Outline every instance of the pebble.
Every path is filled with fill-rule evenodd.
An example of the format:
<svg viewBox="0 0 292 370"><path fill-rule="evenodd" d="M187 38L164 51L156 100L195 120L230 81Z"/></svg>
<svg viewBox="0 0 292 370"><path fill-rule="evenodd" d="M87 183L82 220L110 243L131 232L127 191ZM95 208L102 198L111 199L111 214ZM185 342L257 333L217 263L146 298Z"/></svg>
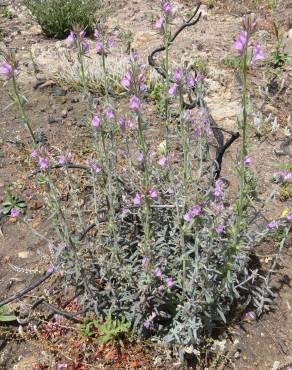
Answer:
<svg viewBox="0 0 292 370"><path fill-rule="evenodd" d="M68 113L67 109L63 109L65 110L61 110L63 111L61 112L62 118L66 118L68 114Z"/></svg>

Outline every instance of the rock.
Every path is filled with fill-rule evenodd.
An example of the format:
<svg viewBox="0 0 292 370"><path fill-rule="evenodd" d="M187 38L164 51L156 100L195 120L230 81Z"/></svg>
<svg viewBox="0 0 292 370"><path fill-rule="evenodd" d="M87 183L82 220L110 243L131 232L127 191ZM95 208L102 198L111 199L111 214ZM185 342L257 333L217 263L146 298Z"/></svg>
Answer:
<svg viewBox="0 0 292 370"><path fill-rule="evenodd" d="M67 109L63 109L65 110L61 110L63 111L61 112L62 118L66 118L68 114L68 113Z"/></svg>
<svg viewBox="0 0 292 370"><path fill-rule="evenodd" d="M52 116L49 115L48 118L48 123L51 124L61 122L61 119L60 118L56 118Z"/></svg>
<svg viewBox="0 0 292 370"><path fill-rule="evenodd" d="M54 85L56 86L53 86L52 90L54 95L57 96L65 96L67 93L67 89L61 88L60 86Z"/></svg>
<svg viewBox="0 0 292 370"><path fill-rule="evenodd" d="M19 258L24 259L28 258L30 253L28 252L30 251L21 251L23 252L19 252L18 255Z"/></svg>
<svg viewBox="0 0 292 370"><path fill-rule="evenodd" d="M79 102L80 98L79 100L79 97L74 97L71 99L71 103L75 103Z"/></svg>

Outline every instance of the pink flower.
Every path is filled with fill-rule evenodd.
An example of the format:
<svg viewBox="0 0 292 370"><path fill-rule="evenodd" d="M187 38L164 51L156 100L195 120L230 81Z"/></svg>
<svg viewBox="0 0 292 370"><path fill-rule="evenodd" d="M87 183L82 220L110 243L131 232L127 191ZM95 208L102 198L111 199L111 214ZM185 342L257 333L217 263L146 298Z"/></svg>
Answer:
<svg viewBox="0 0 292 370"><path fill-rule="evenodd" d="M167 277L165 280L167 287L171 288L174 284L173 279L172 277Z"/></svg>
<svg viewBox="0 0 292 370"><path fill-rule="evenodd" d="M242 55L247 45L247 40L248 34L247 36L247 31L242 31L237 38L234 43L233 46L238 52L241 56Z"/></svg>
<svg viewBox="0 0 292 370"><path fill-rule="evenodd" d="M173 8L172 4L169 2L164 2L162 6L163 10L166 15L171 15Z"/></svg>
<svg viewBox="0 0 292 370"><path fill-rule="evenodd" d="M48 158L43 157L39 157L39 161L38 161L40 169L43 170L47 169L49 164L49 162Z"/></svg>
<svg viewBox="0 0 292 370"><path fill-rule="evenodd" d="M69 48L72 47L75 41L75 35L73 31L70 31L70 32L67 38L66 39L67 45Z"/></svg>
<svg viewBox="0 0 292 370"><path fill-rule="evenodd" d="M181 81L182 77L182 70L180 68L176 68L175 70L174 79L176 83L179 83Z"/></svg>
<svg viewBox="0 0 292 370"><path fill-rule="evenodd" d="M115 116L114 115L113 109L110 107L106 107L104 110L104 112L108 120L114 119Z"/></svg>
<svg viewBox="0 0 292 370"><path fill-rule="evenodd" d="M137 193L136 192L134 199L133 197L133 201L134 205L140 206L139 205L141 204L142 198L141 194Z"/></svg>
<svg viewBox="0 0 292 370"><path fill-rule="evenodd" d="M280 178L283 177L287 176L286 175L286 171L284 170L280 170L278 174Z"/></svg>
<svg viewBox="0 0 292 370"><path fill-rule="evenodd" d="M72 160L72 156L71 153L64 153L60 155L59 158L58 162L60 165L64 165L68 163Z"/></svg>
<svg viewBox="0 0 292 370"><path fill-rule="evenodd" d="M91 122L92 127L96 128L96 129L100 127L100 118L96 115L94 115Z"/></svg>
<svg viewBox="0 0 292 370"><path fill-rule="evenodd" d="M221 225L221 224L216 227L216 231L219 235L220 234L224 233L225 229L224 225Z"/></svg>
<svg viewBox="0 0 292 370"><path fill-rule="evenodd" d="M272 220L268 225L268 228L271 229L275 229L276 227L276 230L279 226L277 221L276 220Z"/></svg>
<svg viewBox="0 0 292 370"><path fill-rule="evenodd" d="M84 39L81 44L82 50L82 51L84 54L88 53L89 49L89 44L87 40L85 39Z"/></svg>
<svg viewBox="0 0 292 370"><path fill-rule="evenodd" d="M193 217L192 212L188 212L184 215L184 219L186 222L190 222L191 221Z"/></svg>
<svg viewBox="0 0 292 370"><path fill-rule="evenodd" d="M251 64L253 64L257 61L259 60L263 60L265 59L265 55L262 49L260 44L258 43L257 43L253 51L252 55Z"/></svg>
<svg viewBox="0 0 292 370"><path fill-rule="evenodd" d="M109 36L109 37L106 42L106 47L109 49L113 47L114 45L114 40L113 36Z"/></svg>
<svg viewBox="0 0 292 370"><path fill-rule="evenodd" d="M144 157L143 153L139 152L137 152L136 157L137 161L139 162L143 162L144 158Z"/></svg>
<svg viewBox="0 0 292 370"><path fill-rule="evenodd" d="M10 212L10 216L14 218L18 217L20 212L19 211L17 208L13 207L14 208L11 208Z"/></svg>
<svg viewBox="0 0 292 370"><path fill-rule="evenodd" d="M170 96L174 96L176 93L178 86L178 85L179 84L175 83L170 87L168 92Z"/></svg>
<svg viewBox="0 0 292 370"><path fill-rule="evenodd" d="M130 103L129 105L130 109L137 113L140 111L140 101L138 97L136 96L132 96L130 99Z"/></svg>
<svg viewBox="0 0 292 370"><path fill-rule="evenodd" d="M145 322L144 320L143 326L147 329L149 329L151 325L150 321L146 320Z"/></svg>
<svg viewBox="0 0 292 370"><path fill-rule="evenodd" d="M154 273L155 277L161 278L160 277L162 276L162 272L160 268L158 267L156 267L154 271Z"/></svg>
<svg viewBox="0 0 292 370"><path fill-rule="evenodd" d="M38 151L37 150L33 150L31 154L31 157L36 158L38 155Z"/></svg>
<svg viewBox="0 0 292 370"><path fill-rule="evenodd" d="M120 129L124 129L125 127L125 125L126 121L124 117L119 117L117 121L118 125L120 128Z"/></svg>
<svg viewBox="0 0 292 370"><path fill-rule="evenodd" d="M244 160L244 164L247 168L252 162L252 160L251 155L250 157L249 155L245 157Z"/></svg>
<svg viewBox="0 0 292 370"><path fill-rule="evenodd" d="M154 188L151 188L149 191L149 195L151 199L157 199L158 195L158 191Z"/></svg>
<svg viewBox="0 0 292 370"><path fill-rule="evenodd" d="M201 214L201 207L198 205L194 205L192 208L191 213L193 217L198 216Z"/></svg>
<svg viewBox="0 0 292 370"><path fill-rule="evenodd" d="M94 174L99 174L101 171L101 167L95 162L91 159L89 159L91 158L87 159L86 163L90 168Z"/></svg>
<svg viewBox="0 0 292 370"><path fill-rule="evenodd" d="M134 127L134 123L132 119L128 119L127 123L127 127L130 129L132 129Z"/></svg>
<svg viewBox="0 0 292 370"><path fill-rule="evenodd" d="M12 66L10 66L7 62L3 62L0 68L0 73L7 77L10 77L13 72L13 70Z"/></svg>
<svg viewBox="0 0 292 370"><path fill-rule="evenodd" d="M191 89L195 86L196 82L193 77L190 73L188 73L186 79L187 86L190 90Z"/></svg>
<svg viewBox="0 0 292 370"><path fill-rule="evenodd" d="M54 272L54 267L51 263L48 267L47 272L50 273Z"/></svg>
<svg viewBox="0 0 292 370"><path fill-rule="evenodd" d="M121 81L121 85L125 88L128 89L130 87L131 83L131 75L128 71L124 76Z"/></svg>
<svg viewBox="0 0 292 370"><path fill-rule="evenodd" d="M168 157L164 155L162 156L161 156L158 162L161 167L165 167L166 164L168 160Z"/></svg>
<svg viewBox="0 0 292 370"><path fill-rule="evenodd" d="M97 54L102 54L103 52L103 46L101 42L97 42L96 45L96 50Z"/></svg>
<svg viewBox="0 0 292 370"><path fill-rule="evenodd" d="M161 31L162 31L163 27L164 19L165 18L161 17L160 18L156 20L155 24L155 28Z"/></svg>

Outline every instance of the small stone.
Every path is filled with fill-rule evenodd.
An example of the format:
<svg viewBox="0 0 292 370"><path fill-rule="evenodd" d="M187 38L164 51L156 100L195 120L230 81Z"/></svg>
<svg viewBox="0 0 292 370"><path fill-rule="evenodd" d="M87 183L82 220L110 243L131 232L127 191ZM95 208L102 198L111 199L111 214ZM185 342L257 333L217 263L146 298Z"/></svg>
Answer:
<svg viewBox="0 0 292 370"><path fill-rule="evenodd" d="M67 90L60 87L56 85L54 86L53 86L52 90L54 95L57 96L65 96L67 94Z"/></svg>
<svg viewBox="0 0 292 370"><path fill-rule="evenodd" d="M278 114L276 113L278 112L277 108L276 108L269 104L268 103L265 107L265 111L268 113Z"/></svg>
<svg viewBox="0 0 292 370"><path fill-rule="evenodd" d="M25 259L29 257L29 251L23 251L18 253L18 257L22 259Z"/></svg>
<svg viewBox="0 0 292 370"><path fill-rule="evenodd" d="M79 98L78 97L74 97L71 99L71 103L75 103L79 102Z"/></svg>
<svg viewBox="0 0 292 370"><path fill-rule="evenodd" d="M66 118L68 114L68 113L67 109L63 109L65 110L61 110L63 111L61 112L62 118Z"/></svg>
<svg viewBox="0 0 292 370"><path fill-rule="evenodd" d="M56 118L52 116L49 115L48 118L48 123L51 124L61 122L61 119L60 118Z"/></svg>

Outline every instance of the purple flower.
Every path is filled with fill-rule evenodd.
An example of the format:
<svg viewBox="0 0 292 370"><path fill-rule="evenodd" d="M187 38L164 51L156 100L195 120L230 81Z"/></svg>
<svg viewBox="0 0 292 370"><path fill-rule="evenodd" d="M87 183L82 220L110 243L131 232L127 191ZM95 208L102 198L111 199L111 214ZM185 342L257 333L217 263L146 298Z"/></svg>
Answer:
<svg viewBox="0 0 292 370"><path fill-rule="evenodd" d="M288 172L286 176L285 174L285 180L287 180L292 179L292 172Z"/></svg>
<svg viewBox="0 0 292 370"><path fill-rule="evenodd" d="M173 279L172 277L167 277L165 280L167 287L171 288L174 284Z"/></svg>
<svg viewBox="0 0 292 370"><path fill-rule="evenodd" d="M11 77L9 76L13 73L13 69L12 66L10 66L7 62L3 62L0 68L0 73L7 77Z"/></svg>
<svg viewBox="0 0 292 370"><path fill-rule="evenodd" d="M191 89L195 86L196 82L193 77L189 72L186 77L186 80L187 86L190 90Z"/></svg>
<svg viewBox="0 0 292 370"><path fill-rule="evenodd" d="M146 320L146 322L145 320L143 326L147 329L149 329L151 324L150 325L150 321Z"/></svg>
<svg viewBox="0 0 292 370"><path fill-rule="evenodd" d="M272 220L268 225L268 228L271 229L278 228L279 226L277 221L276 220Z"/></svg>
<svg viewBox="0 0 292 370"><path fill-rule="evenodd" d="M109 49L113 47L114 45L114 40L113 36L109 36L106 42L106 47Z"/></svg>
<svg viewBox="0 0 292 370"><path fill-rule="evenodd" d="M94 32L94 37L97 38L99 37L99 31L96 29Z"/></svg>
<svg viewBox="0 0 292 370"><path fill-rule="evenodd" d="M54 267L51 263L48 267L47 272L50 273L54 272Z"/></svg>
<svg viewBox="0 0 292 370"><path fill-rule="evenodd" d="M124 76L121 81L121 85L125 88L128 89L130 87L131 83L131 76L130 72L127 72Z"/></svg>
<svg viewBox="0 0 292 370"><path fill-rule="evenodd" d="M82 50L82 51L84 54L88 53L89 49L89 44L87 40L85 39L84 39L81 44Z"/></svg>
<svg viewBox="0 0 292 370"><path fill-rule="evenodd" d="M125 127L126 122L125 118L121 116L122 117L119 117L117 121L118 125L120 128L120 129L124 129Z"/></svg>
<svg viewBox="0 0 292 370"><path fill-rule="evenodd" d="M219 235L220 234L224 233L225 229L224 225L221 224L216 227L216 231Z"/></svg>
<svg viewBox="0 0 292 370"><path fill-rule="evenodd" d="M166 15L171 15L173 8L172 4L169 2L164 2L162 6L163 10L164 11Z"/></svg>
<svg viewBox="0 0 292 370"><path fill-rule="evenodd" d="M182 70L180 68L176 68L175 70L174 79L176 83L179 83L181 81L182 77Z"/></svg>
<svg viewBox="0 0 292 370"><path fill-rule="evenodd" d="M245 157L244 160L244 164L247 168L252 162L252 160L251 155L250 157L249 155Z"/></svg>
<svg viewBox="0 0 292 370"><path fill-rule="evenodd" d="M44 170L48 168L49 163L49 159L44 157L39 157L39 159L38 163L41 170Z"/></svg>
<svg viewBox="0 0 292 370"><path fill-rule="evenodd" d="M73 31L70 31L70 32L67 38L66 39L67 45L69 48L72 47L75 41L75 35Z"/></svg>
<svg viewBox="0 0 292 370"><path fill-rule="evenodd" d="M132 129L134 127L134 123L132 119L128 119L127 123L127 127L130 129Z"/></svg>
<svg viewBox="0 0 292 370"><path fill-rule="evenodd" d="M194 205L192 208L191 213L193 217L198 216L201 214L201 209L200 205Z"/></svg>
<svg viewBox="0 0 292 370"><path fill-rule="evenodd" d="M168 157L164 155L162 156L161 156L158 162L161 167L164 167L166 164L168 160Z"/></svg>
<svg viewBox="0 0 292 370"><path fill-rule="evenodd" d="M149 191L149 195L151 199L157 199L158 195L158 191L154 188L151 188Z"/></svg>
<svg viewBox="0 0 292 370"><path fill-rule="evenodd" d="M103 52L103 46L101 42L97 42L96 45L96 50L97 54L102 54Z"/></svg>
<svg viewBox="0 0 292 370"><path fill-rule="evenodd" d="M160 277L162 276L162 272L160 268L158 267L156 267L154 271L154 273L155 277L161 278Z"/></svg>
<svg viewBox="0 0 292 370"><path fill-rule="evenodd" d="M184 219L186 222L190 222L191 221L193 217L192 212L188 212L184 215Z"/></svg>
<svg viewBox="0 0 292 370"><path fill-rule="evenodd" d="M31 157L36 158L38 155L38 151L37 150L33 150L31 154Z"/></svg>
<svg viewBox="0 0 292 370"><path fill-rule="evenodd" d="M19 211L17 208L13 207L14 208L11 208L10 212L10 216L14 218L18 217L20 212Z"/></svg>
<svg viewBox="0 0 292 370"><path fill-rule="evenodd" d="M163 27L164 19L165 18L161 17L160 18L156 20L155 24L155 28L161 31L162 31Z"/></svg>
<svg viewBox="0 0 292 370"><path fill-rule="evenodd" d="M66 158L64 154L61 154L59 157L58 163L61 165L64 165L66 162Z"/></svg>
<svg viewBox="0 0 292 370"><path fill-rule="evenodd" d="M139 162L143 162L144 158L144 157L143 153L139 152L137 152L136 156L136 160Z"/></svg>
<svg viewBox="0 0 292 370"><path fill-rule="evenodd" d="M282 169L283 170L280 170L278 174L280 178L283 177L287 176L286 175L286 171Z"/></svg>
<svg viewBox="0 0 292 370"><path fill-rule="evenodd" d="M122 216L126 216L130 211L128 208L122 208Z"/></svg>
<svg viewBox="0 0 292 370"><path fill-rule="evenodd" d="M96 128L96 129L100 127L100 118L96 115L94 115L91 122L92 127Z"/></svg>
<svg viewBox="0 0 292 370"><path fill-rule="evenodd" d="M114 113L112 108L110 107L106 107L104 110L104 112L108 120L114 119Z"/></svg>
<svg viewBox="0 0 292 370"><path fill-rule="evenodd" d="M87 159L86 164L89 166L93 173L98 174L101 172L101 167L95 162L91 159L89 159L91 158Z"/></svg>
<svg viewBox="0 0 292 370"><path fill-rule="evenodd" d="M288 221L292 221L292 211L288 213L287 218Z"/></svg>
<svg viewBox="0 0 292 370"><path fill-rule="evenodd" d="M253 311L249 311L245 313L245 317L249 319L254 320L256 319L256 315Z"/></svg>
<svg viewBox="0 0 292 370"><path fill-rule="evenodd" d="M133 197L133 201L134 205L138 205L137 206L141 205L142 198L141 194L137 193L136 192L134 199Z"/></svg>
<svg viewBox="0 0 292 370"><path fill-rule="evenodd" d="M130 99L130 103L129 105L130 109L137 113L138 112L140 111L140 101L138 97L136 96L132 96Z"/></svg>
<svg viewBox="0 0 292 370"><path fill-rule="evenodd" d="M265 59L265 55L262 49L260 44L258 42L253 50L251 62L251 64L253 64L257 61L259 60L263 60Z"/></svg>
<svg viewBox="0 0 292 370"><path fill-rule="evenodd" d="M57 369L59 370L60 369L65 369L66 368L67 370L68 366L68 365L64 363L61 363L57 365Z"/></svg>
<svg viewBox="0 0 292 370"><path fill-rule="evenodd" d="M65 165L65 164L70 162L72 160L72 156L71 153L64 153L60 155L59 158L58 163L61 165Z"/></svg>
<svg viewBox="0 0 292 370"><path fill-rule="evenodd" d="M247 31L242 31L237 38L234 43L233 46L238 52L241 56L242 55L247 45Z"/></svg>
<svg viewBox="0 0 292 370"><path fill-rule="evenodd" d="M175 82L174 85L173 83L171 87L170 87L168 92L170 96L174 96L176 93L178 86L177 82L176 84Z"/></svg>

